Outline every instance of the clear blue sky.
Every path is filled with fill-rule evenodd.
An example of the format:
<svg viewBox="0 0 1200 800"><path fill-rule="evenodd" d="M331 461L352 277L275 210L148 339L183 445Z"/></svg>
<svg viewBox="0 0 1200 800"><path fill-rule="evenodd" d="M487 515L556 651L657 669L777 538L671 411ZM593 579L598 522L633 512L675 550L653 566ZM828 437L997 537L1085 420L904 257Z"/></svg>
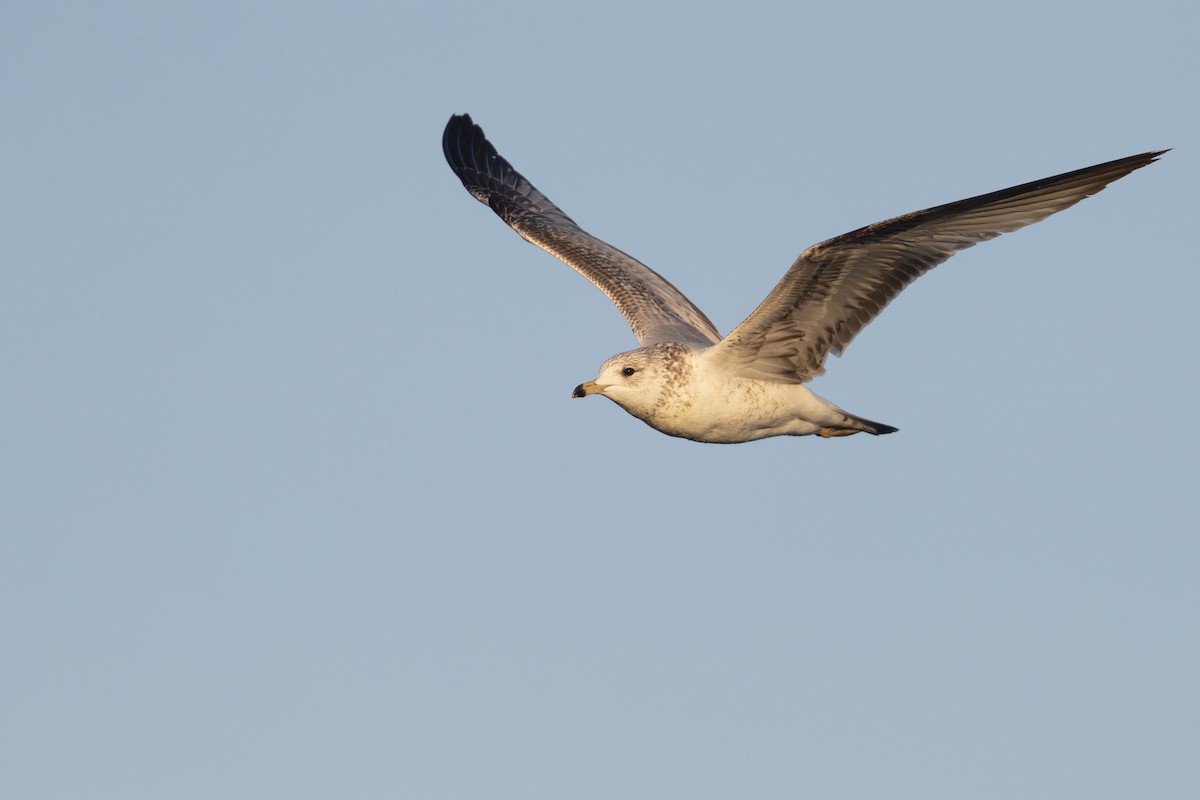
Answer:
<svg viewBox="0 0 1200 800"><path fill-rule="evenodd" d="M1197 479L1197 196L1200 144L1195 4L1152 1L1138 4L614 4L8 3L0 13L0 642L0 796L16 798L879 798L1195 798L1200 790L1200 551ZM441 128L454 112L470 112L511 161L582 225L666 274L726 332L752 310L806 245L882 218L1150 149L1177 150L1065 213L962 254L906 290L813 387L853 412L899 426L895 436L708 446L663 437L602 399L570 400L570 389L635 340L606 298L563 265L524 242L464 192L440 155Z"/></svg>

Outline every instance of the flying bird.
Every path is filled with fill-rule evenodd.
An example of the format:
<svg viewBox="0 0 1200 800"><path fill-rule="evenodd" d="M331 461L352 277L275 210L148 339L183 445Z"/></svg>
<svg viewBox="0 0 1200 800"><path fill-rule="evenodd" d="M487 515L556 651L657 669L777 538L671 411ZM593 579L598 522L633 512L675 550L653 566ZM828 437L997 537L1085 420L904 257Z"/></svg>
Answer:
<svg viewBox="0 0 1200 800"><path fill-rule="evenodd" d="M1154 161L1166 151L1147 152L881 221L811 246L801 254L774 289L748 318L723 338L704 313L662 276L627 254L586 232L502 158L468 114L451 116L443 135L444 156L467 190L524 238L568 264L604 292L628 321L641 347L607 359L594 379L575 387L573 397L603 395L662 433L702 442L737 443L779 435L837 437L863 432L877 435L895 432L898 428L853 415L812 392L805 384L822 373L829 352L840 356L857 334L909 283L961 250L1044 219L1102 190L1109 184Z"/></svg>

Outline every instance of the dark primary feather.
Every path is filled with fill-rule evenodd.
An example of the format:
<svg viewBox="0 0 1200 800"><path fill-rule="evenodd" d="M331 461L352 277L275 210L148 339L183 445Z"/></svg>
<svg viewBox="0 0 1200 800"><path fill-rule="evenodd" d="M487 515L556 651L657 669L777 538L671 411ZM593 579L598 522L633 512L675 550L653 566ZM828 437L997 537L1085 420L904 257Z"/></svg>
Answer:
<svg viewBox="0 0 1200 800"><path fill-rule="evenodd" d="M600 288L624 315L642 346L673 341L708 347L721 339L716 329L706 316L667 280L637 260L586 232L502 158L469 115L456 115L450 118L443 135L443 148L448 163L474 197L485 204L527 240L559 258Z"/></svg>
<svg viewBox="0 0 1200 800"><path fill-rule="evenodd" d="M1110 183L1156 160L1166 150L1140 154L890 219L839 236L806 249L760 306L718 346L718 353L735 370L747 376L790 382L804 382L822 373L828 352L840 355L857 334L908 284L958 251L1038 221L1100 191Z"/></svg>

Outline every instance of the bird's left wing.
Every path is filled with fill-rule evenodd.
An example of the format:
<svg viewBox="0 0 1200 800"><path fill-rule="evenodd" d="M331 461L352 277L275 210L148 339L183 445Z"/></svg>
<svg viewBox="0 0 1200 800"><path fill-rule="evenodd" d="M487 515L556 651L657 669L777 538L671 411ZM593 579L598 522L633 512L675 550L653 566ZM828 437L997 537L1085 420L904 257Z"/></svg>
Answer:
<svg viewBox="0 0 1200 800"><path fill-rule="evenodd" d="M1166 150L1140 154L883 221L809 247L757 309L713 350L712 356L721 360L731 371L751 377L784 382L804 382L823 373L828 352L840 355L855 336L910 282L963 249L1046 218L1102 190L1106 185L1156 160Z"/></svg>

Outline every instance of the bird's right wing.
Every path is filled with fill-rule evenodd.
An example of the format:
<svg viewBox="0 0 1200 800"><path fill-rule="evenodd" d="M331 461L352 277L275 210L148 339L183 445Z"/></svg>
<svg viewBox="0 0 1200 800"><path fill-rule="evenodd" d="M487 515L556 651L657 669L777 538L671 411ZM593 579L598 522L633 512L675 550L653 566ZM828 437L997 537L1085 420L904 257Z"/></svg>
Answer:
<svg viewBox="0 0 1200 800"><path fill-rule="evenodd" d="M720 335L706 316L667 280L637 260L584 231L501 157L469 115L454 115L444 130L443 147L446 159L467 190L527 240L562 260L602 290L624 315L642 347L661 342L678 342L707 347L720 341Z"/></svg>

